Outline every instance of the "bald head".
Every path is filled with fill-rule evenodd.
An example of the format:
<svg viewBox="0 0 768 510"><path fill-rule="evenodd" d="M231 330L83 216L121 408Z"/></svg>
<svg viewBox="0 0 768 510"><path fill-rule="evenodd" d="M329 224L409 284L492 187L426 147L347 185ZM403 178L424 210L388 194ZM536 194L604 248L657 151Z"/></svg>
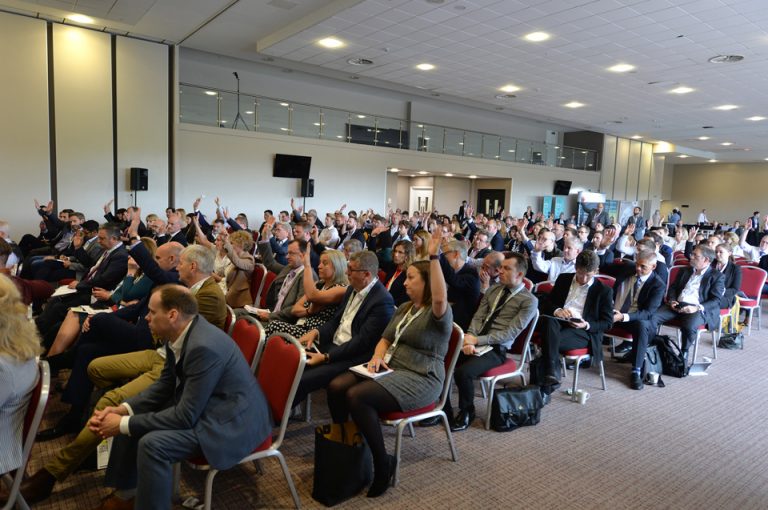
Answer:
<svg viewBox="0 0 768 510"><path fill-rule="evenodd" d="M170 271L177 267L182 252L184 248L179 242L169 242L158 247L155 253L155 259L159 267L165 271Z"/></svg>

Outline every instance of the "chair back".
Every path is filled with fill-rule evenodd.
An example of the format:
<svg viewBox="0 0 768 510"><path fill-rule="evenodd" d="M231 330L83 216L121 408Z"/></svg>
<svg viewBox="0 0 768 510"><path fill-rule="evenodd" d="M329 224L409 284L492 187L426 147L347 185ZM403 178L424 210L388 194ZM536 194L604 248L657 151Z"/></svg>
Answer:
<svg viewBox="0 0 768 510"><path fill-rule="evenodd" d="M261 288L258 298L259 308L267 308L267 298L268 292L277 275L275 272L267 271L264 277Z"/></svg>
<svg viewBox="0 0 768 510"><path fill-rule="evenodd" d="M757 262L750 261L745 259L741 259L739 260L735 260L735 264L741 266L746 266L759 267L759 263Z"/></svg>
<svg viewBox="0 0 768 510"><path fill-rule="evenodd" d="M531 291L533 290L534 286L533 282L529 279L528 278L524 278L523 281L524 287L525 285L526 290Z"/></svg>
<svg viewBox="0 0 768 510"><path fill-rule="evenodd" d="M227 334L231 336L234 325L236 320L236 316L234 310L227 304L227 314L225 320L224 330Z"/></svg>
<svg viewBox="0 0 768 510"><path fill-rule="evenodd" d="M26 468L48 400L50 388L50 369L47 361L41 360L38 365L39 376L36 384L30 396L25 414L22 435L22 456L20 468L16 470L9 488L8 502L1 508L6 509L15 508L22 480L26 472ZM11 474L6 474L3 479L9 480ZM21 508L27 508L27 505L20 505Z"/></svg>
<svg viewBox="0 0 768 510"><path fill-rule="evenodd" d="M605 285L611 288L613 288L615 284L616 280L614 277L608 275L598 274L594 277Z"/></svg>
<svg viewBox="0 0 768 510"><path fill-rule="evenodd" d="M386 278L386 274L384 270L379 269L377 275L378 278L381 283L386 286L387 283Z"/></svg>
<svg viewBox="0 0 768 510"><path fill-rule="evenodd" d="M257 300L261 293L264 285L264 278L267 273L266 267L262 264L256 264L253 271L251 276L250 287L250 294L252 299L254 303L257 303Z"/></svg>
<svg viewBox="0 0 768 510"><path fill-rule="evenodd" d="M666 284L665 298L666 296L666 291L668 291L671 285L676 279L680 271L690 266L686 264L684 265L673 265L669 270L669 275Z"/></svg>
<svg viewBox="0 0 768 510"><path fill-rule="evenodd" d="M763 288L765 284L768 273L764 270L758 267L748 266L741 266L742 278L740 290L744 292L749 299L757 299L759 304Z"/></svg>
<svg viewBox="0 0 768 510"><path fill-rule="evenodd" d="M446 402L450 390L453 373L463 345L464 331L454 322L446 355L444 359L445 374L445 378L439 401L436 406L436 409L442 409Z"/></svg>
<svg viewBox="0 0 768 510"><path fill-rule="evenodd" d="M544 281L536 284L534 289L534 293L540 293L549 294L554 287L555 281Z"/></svg>
<svg viewBox="0 0 768 510"><path fill-rule="evenodd" d="M267 399L274 420L280 423L278 435L272 446L273 450L279 448L285 434L292 405L306 362L306 354L302 345L293 336L283 333L277 333L267 340L258 364L256 375L258 381Z"/></svg>
<svg viewBox="0 0 768 510"><path fill-rule="evenodd" d="M539 312L537 309L526 327L520 332L513 342L510 353L517 355L520 355L520 360L519 367L522 368L527 361L530 351L529 346L539 318Z"/></svg>
<svg viewBox="0 0 768 510"><path fill-rule="evenodd" d="M264 329L260 322L253 317L247 315L239 318L233 325L231 336L233 340L238 346L252 370L257 366L260 356L263 350L266 338Z"/></svg>

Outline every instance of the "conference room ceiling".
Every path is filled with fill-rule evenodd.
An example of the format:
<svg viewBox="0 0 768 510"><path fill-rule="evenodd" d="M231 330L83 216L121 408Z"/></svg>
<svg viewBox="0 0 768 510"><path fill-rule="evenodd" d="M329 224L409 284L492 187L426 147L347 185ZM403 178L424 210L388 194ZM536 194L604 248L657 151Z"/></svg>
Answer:
<svg viewBox="0 0 768 510"><path fill-rule="evenodd" d="M339 77L414 93L564 125L650 141L662 140L691 149L692 157L678 162L700 162L710 156L719 161L763 161L768 155L765 139L768 129L768 39L768 12L766 0L245 0L52 0L24 1L0 0L0 5L28 13L37 12L44 17L65 15L67 10L97 17L95 26L214 53ZM721 55L742 55L744 60L734 63L711 63L708 59ZM316 42L331 36L345 43L338 49L326 49ZM523 37L535 31L550 34L548 41L530 42ZM620 63L635 66L628 72L612 72L607 69ZM507 96L499 89L507 84L520 88ZM372 64L351 65L352 59L368 59ZM430 63L435 69L422 72L416 65ZM683 86L694 90L686 94L670 92ZM584 105L575 109L563 106L574 101ZM724 105L737 106L729 111L715 108Z"/></svg>

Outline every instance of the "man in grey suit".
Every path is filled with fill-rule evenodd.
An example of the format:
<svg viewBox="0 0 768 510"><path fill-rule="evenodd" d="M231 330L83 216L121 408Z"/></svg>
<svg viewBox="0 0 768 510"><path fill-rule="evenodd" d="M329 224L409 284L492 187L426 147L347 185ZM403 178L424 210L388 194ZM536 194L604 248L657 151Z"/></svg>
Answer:
<svg viewBox="0 0 768 510"><path fill-rule="evenodd" d="M267 296L267 306L271 312L258 312L258 317L261 321L278 320L293 323L296 319L291 312L292 307L304 294L303 280L302 273L304 269L303 260L304 254L308 248L308 242L303 239L292 241L288 246L287 256L288 264L283 265L275 261L270 243L266 241L259 241L258 250L263 263L268 270L277 274L277 276L269 288ZM313 280L317 279L313 269Z"/></svg>
<svg viewBox="0 0 768 510"><path fill-rule="evenodd" d="M213 468L220 470L230 468L267 438L273 428L266 399L237 345L224 333L197 314L197 304L189 289L171 283L155 288L150 299L147 320L154 335L165 340L166 360L161 376L147 390L115 407L108 407L95 412L89 423L90 430L103 438L115 436L106 476L106 484L119 489L101 505L102 509L125 509L134 508L144 509L171 509L173 463L202 453Z"/></svg>

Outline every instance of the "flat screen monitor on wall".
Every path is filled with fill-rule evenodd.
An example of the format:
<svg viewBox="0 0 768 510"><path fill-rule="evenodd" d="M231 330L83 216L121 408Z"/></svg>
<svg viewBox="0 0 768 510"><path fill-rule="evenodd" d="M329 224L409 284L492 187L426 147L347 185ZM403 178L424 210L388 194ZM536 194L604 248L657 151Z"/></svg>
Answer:
<svg viewBox="0 0 768 510"><path fill-rule="evenodd" d="M556 180L554 187L553 195L568 195L571 187L572 182L570 181Z"/></svg>
<svg viewBox="0 0 768 510"><path fill-rule="evenodd" d="M276 154L274 162L273 173L273 177L295 178L304 180L308 178L310 173L311 157L303 156L280 154Z"/></svg>

